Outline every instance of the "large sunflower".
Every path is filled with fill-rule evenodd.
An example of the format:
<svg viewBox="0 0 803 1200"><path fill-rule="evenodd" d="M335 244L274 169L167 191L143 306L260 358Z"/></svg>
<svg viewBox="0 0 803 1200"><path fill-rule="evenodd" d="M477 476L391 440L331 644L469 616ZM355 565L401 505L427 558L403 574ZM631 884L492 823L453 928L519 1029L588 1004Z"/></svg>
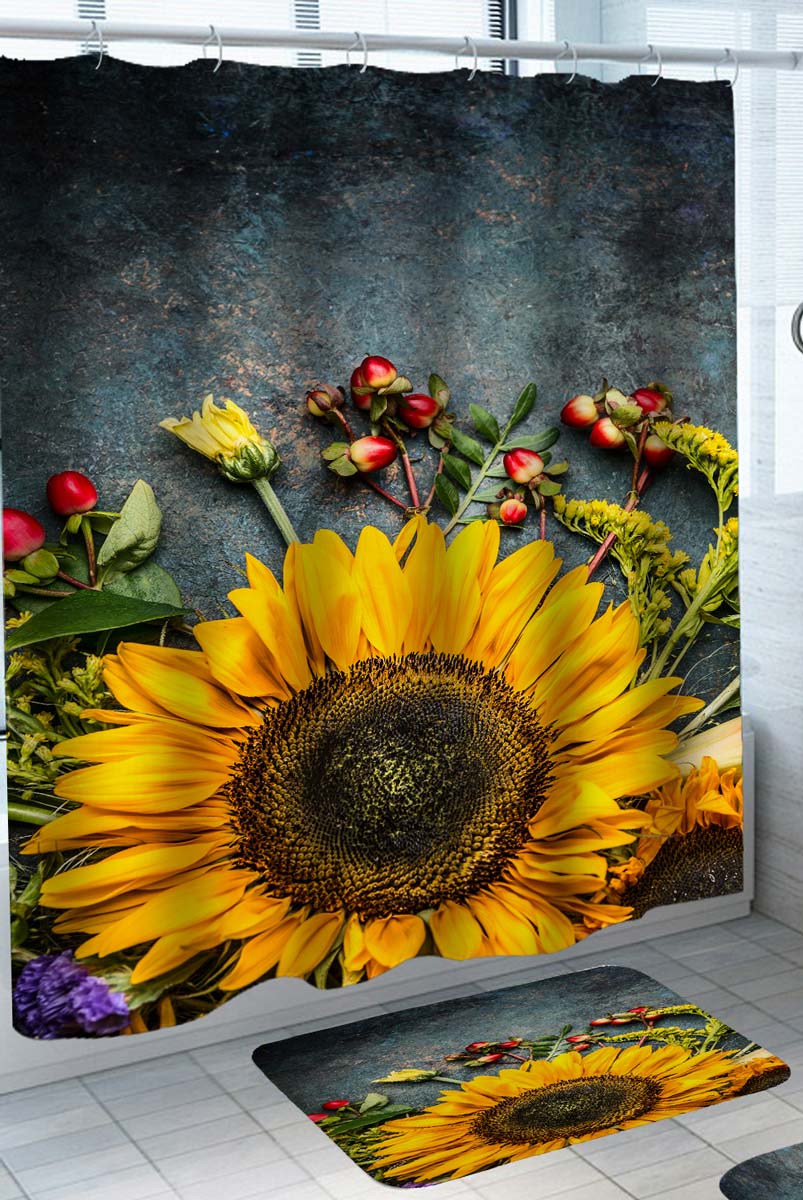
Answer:
<svg viewBox="0 0 803 1200"><path fill-rule="evenodd" d="M372 1169L382 1171L385 1180L400 1183L455 1179L481 1170L699 1109L739 1093L748 1077L757 1081L769 1069L789 1068L769 1055L749 1073L732 1061L734 1052L710 1051L694 1054L679 1046L602 1048L585 1055L575 1052L563 1053L551 1061L528 1061L516 1069L502 1069L497 1076L481 1076L460 1084L459 1090L443 1092L439 1101L418 1114L386 1122L377 1132L385 1137L377 1143Z"/></svg>
<svg viewBox="0 0 803 1200"><path fill-rule="evenodd" d="M61 777L56 791L79 806L37 832L28 849L103 851L44 882L41 903L66 910L55 923L60 932L91 934L76 950L80 958L135 950L134 984L159 976L203 952L224 949L223 990L236 991L271 971L333 983L373 976L421 952L453 957L550 952L572 944L584 918L605 924L629 918L628 908L591 900L608 874L604 849L630 843L646 817L618 806L617 798L647 793L678 775L665 757L677 744L667 725L699 702L669 694L681 680L668 678L632 687L643 653L629 604L596 615L603 589L580 566L554 583L560 564L549 542L529 543L498 563L497 523L472 523L446 548L440 528L416 517L392 544L374 527L363 528L355 554L330 530L288 548L282 587L263 564L248 556L248 585L229 594L241 616L197 625L198 652L124 643L106 662L106 683L125 711L92 714L119 727L65 742L59 752L90 764Z"/></svg>

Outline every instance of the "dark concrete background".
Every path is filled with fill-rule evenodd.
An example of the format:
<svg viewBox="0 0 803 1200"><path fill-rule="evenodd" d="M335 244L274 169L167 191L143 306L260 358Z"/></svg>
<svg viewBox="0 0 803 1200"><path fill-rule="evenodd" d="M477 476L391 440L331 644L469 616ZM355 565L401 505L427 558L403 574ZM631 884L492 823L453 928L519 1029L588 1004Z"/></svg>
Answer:
<svg viewBox="0 0 803 1200"><path fill-rule="evenodd" d="M347 1098L360 1101L370 1090L387 1094L393 1103L408 1103L421 1107L435 1102L446 1085L434 1081L411 1084L376 1084L371 1082L397 1069L412 1068L431 1070L462 1081L484 1073L497 1074L498 1065L475 1069L444 1061L444 1054L458 1053L473 1040L496 1041L514 1036L532 1039L558 1035L565 1024L582 1033L591 1019L640 1005L663 1006L685 1002L679 995L639 971L619 966L605 966L573 974L507 988L487 994L454 999L263 1045L254 1052L254 1062L303 1112L317 1112L325 1100ZM666 1024L699 1026L701 1019L685 1016L664 1019ZM726 1049L747 1045L747 1039L734 1034L721 1043Z"/></svg>
<svg viewBox="0 0 803 1200"><path fill-rule="evenodd" d="M539 404L527 431L553 424L564 401L579 390L596 390L603 374L627 390L656 377L675 389L676 411L735 436L735 335L732 93L727 84L637 78L608 86L587 78L478 76L469 84L467 71L422 75L342 67L304 71L225 62L216 75L204 60L177 69L149 68L91 56L48 63L0 61L0 241L0 332L3 360L6 502L45 515L44 483L49 473L69 467L86 470L98 482L102 507L115 508L140 474L153 484L166 517L159 561L177 577L191 606L215 617L247 548L278 567L281 545L255 494L224 483L212 468L156 427L160 418L190 412L207 391L237 399L276 442L285 460L276 485L303 536L325 523L355 542L358 522L371 519L391 531L399 526L396 513L358 485L338 483L319 461L330 432L304 414L303 390L318 379L343 384L365 352L386 354L424 391L430 369L448 379L461 415L474 399L504 417L527 380L539 383ZM673 527L676 545L701 556L716 513L706 484L677 465L654 485L645 507ZM628 487L626 458L590 452L583 434L566 430L555 452L571 459L568 495L622 499ZM703 696L719 691L737 653L734 635L716 629L703 643L699 657L719 649L687 685ZM570 564L588 556L589 544L552 525L556 543ZM623 593L617 569L608 567L612 597Z"/></svg>

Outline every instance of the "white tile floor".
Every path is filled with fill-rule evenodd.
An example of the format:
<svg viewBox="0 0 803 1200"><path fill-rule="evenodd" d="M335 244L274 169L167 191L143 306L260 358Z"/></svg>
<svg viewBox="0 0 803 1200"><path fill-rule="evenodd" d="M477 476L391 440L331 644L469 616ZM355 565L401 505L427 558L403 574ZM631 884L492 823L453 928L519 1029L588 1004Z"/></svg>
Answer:
<svg viewBox="0 0 803 1200"><path fill-rule="evenodd" d="M369 1200L394 1194L359 1170L260 1073L250 1060L253 1049L267 1038L258 1036L0 1097L0 1200L338 1200ZM476 1175L471 1180L439 1185L431 1194L438 1200L549 1200L714 1200L721 1197L717 1181L735 1161L803 1140L803 936L767 918L756 915L688 933L669 935L615 952L564 961L552 959L504 976L507 984L585 968L607 961L640 968L783 1057L793 1069L793 1077L781 1087L693 1114ZM449 988L384 1004L385 1011L483 989L481 984L455 988L453 977Z"/></svg>

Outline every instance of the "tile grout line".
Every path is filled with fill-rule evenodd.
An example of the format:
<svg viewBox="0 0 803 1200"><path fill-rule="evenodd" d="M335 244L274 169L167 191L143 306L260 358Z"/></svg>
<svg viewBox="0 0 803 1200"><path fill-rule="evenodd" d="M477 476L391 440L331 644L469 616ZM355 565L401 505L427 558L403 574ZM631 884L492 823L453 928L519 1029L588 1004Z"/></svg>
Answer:
<svg viewBox="0 0 803 1200"><path fill-rule="evenodd" d="M0 1162L6 1171L19 1189L25 1200L34 1200L34 1198L24 1185L15 1171L8 1162L4 1155L0 1155Z"/></svg>
<svg viewBox="0 0 803 1200"><path fill-rule="evenodd" d="M142 1156L148 1164L152 1166L164 1183L164 1189L175 1194L176 1200L180 1200L179 1194L162 1172L159 1166L143 1148L118 1121L109 1109L103 1099L99 1098L84 1081L84 1077L79 1077L80 1082L89 1090L98 1105L109 1118L110 1122L120 1131L127 1140ZM160 1193L156 1192L151 1194L162 1200ZM149 1197L138 1197L137 1200L149 1200Z"/></svg>

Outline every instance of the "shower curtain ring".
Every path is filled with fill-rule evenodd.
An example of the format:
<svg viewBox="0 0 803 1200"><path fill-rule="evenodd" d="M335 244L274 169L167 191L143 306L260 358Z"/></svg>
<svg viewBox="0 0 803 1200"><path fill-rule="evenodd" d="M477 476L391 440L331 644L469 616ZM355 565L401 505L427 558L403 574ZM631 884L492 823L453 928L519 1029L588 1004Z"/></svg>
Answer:
<svg viewBox="0 0 803 1200"><path fill-rule="evenodd" d="M655 48L649 43L649 48L652 53L653 49L657 59L658 73L651 86L654 87L663 79L663 63L660 49Z"/></svg>
<svg viewBox="0 0 803 1200"><path fill-rule="evenodd" d="M740 67L738 55L726 47L724 55L714 66L714 77L716 81L719 81L718 67L730 63L734 64L735 69L733 78L728 81L731 88L733 88L738 80Z"/></svg>
<svg viewBox="0 0 803 1200"><path fill-rule="evenodd" d="M459 59L460 55L469 51L473 53L473 66L469 75L469 83L473 80L478 70L478 53L475 41L467 35L464 35L464 45L455 55L455 68L459 70Z"/></svg>
<svg viewBox="0 0 803 1200"><path fill-rule="evenodd" d="M648 44L648 49L647 53L637 60L637 71L640 76L642 73L642 64L649 62L654 58L655 54L652 44Z"/></svg>
<svg viewBox="0 0 803 1200"><path fill-rule="evenodd" d="M217 63L213 69L213 73L216 73L220 68L222 64L222 58L223 52L221 35L210 23L210 36L202 43L203 56L206 60L206 47L215 40L218 50L218 59Z"/></svg>
<svg viewBox="0 0 803 1200"><path fill-rule="evenodd" d="M105 41L102 31L98 26L96 21L92 19L90 31L86 40L87 48L92 38L97 38L98 42L98 58L95 70L99 69L102 63L105 53Z"/></svg>
<svg viewBox="0 0 803 1200"><path fill-rule="evenodd" d="M567 54L571 52L573 60L573 68L572 73L566 81L567 85L572 83L577 76L578 68L578 55L576 47L564 39L564 48L556 57L556 63L562 59Z"/></svg>
<svg viewBox="0 0 803 1200"><path fill-rule="evenodd" d="M355 34L355 41L346 49L346 58L347 66L351 66L351 61L350 57L351 51L361 47L363 53L363 64L359 73L363 73L367 70L368 64L368 49L366 40L363 34L358 31Z"/></svg>

